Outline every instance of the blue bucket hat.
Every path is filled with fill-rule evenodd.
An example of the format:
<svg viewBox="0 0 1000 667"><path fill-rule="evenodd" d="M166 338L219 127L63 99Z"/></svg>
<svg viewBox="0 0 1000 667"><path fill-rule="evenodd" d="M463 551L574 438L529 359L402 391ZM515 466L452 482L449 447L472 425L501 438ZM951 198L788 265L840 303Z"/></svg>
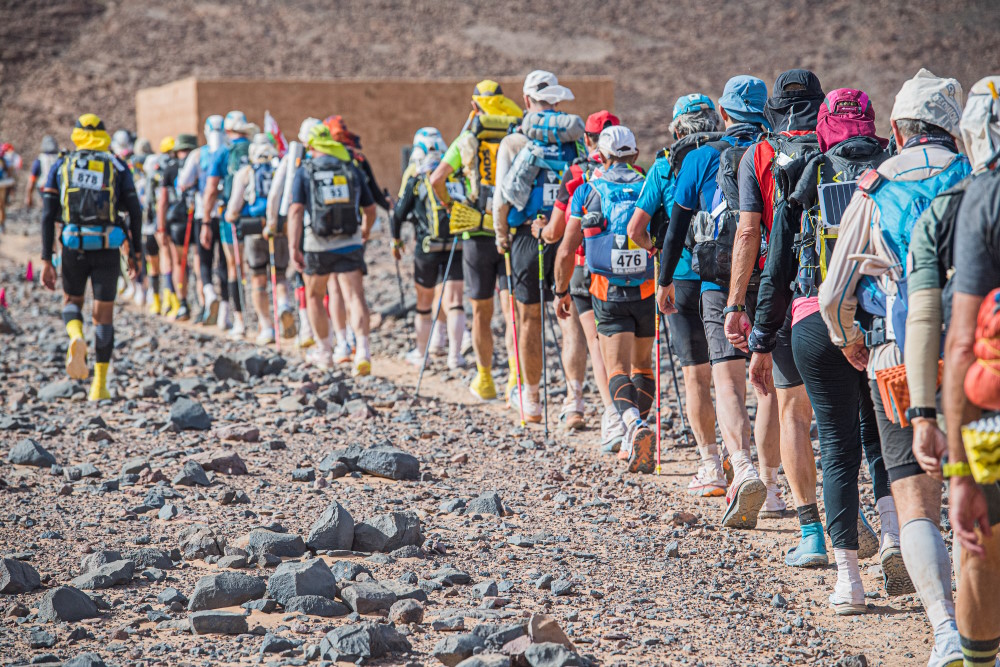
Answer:
<svg viewBox="0 0 1000 667"><path fill-rule="evenodd" d="M709 109L714 111L715 107L709 96L699 93L692 93L678 98L673 108L673 112L672 119L676 119L681 115Z"/></svg>
<svg viewBox="0 0 1000 667"><path fill-rule="evenodd" d="M764 113L768 95L766 84L759 78L746 75L738 75L728 80L719 101L719 106L724 109L730 117L739 122L758 124L768 128L770 127Z"/></svg>

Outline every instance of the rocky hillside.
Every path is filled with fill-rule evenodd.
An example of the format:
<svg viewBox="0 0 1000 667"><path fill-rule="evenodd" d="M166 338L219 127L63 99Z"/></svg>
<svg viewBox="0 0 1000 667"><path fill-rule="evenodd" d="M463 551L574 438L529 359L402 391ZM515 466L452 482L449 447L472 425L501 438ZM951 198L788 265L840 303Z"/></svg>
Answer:
<svg viewBox="0 0 1000 667"><path fill-rule="evenodd" d="M665 142L668 111L678 95L698 89L717 97L729 75L750 72L771 81L783 69L799 66L815 69L826 87L857 85L871 93L884 122L899 84L921 66L958 78L967 86L1000 66L996 25L1000 15L994 0L924 1L892 4L851 0L835 3L806 0L747 0L737 3L710 3L686 0L663 3L612 3L583 0L536 2L345 0L335 3L301 0L278 2L263 0L196 2L192 0L54 0L44 3L0 2L0 136L30 155L45 132L64 134L81 110L97 110L111 127L134 126L134 91L187 76L294 77L467 77L519 75L541 66L562 74L615 75L619 111L647 150Z"/></svg>

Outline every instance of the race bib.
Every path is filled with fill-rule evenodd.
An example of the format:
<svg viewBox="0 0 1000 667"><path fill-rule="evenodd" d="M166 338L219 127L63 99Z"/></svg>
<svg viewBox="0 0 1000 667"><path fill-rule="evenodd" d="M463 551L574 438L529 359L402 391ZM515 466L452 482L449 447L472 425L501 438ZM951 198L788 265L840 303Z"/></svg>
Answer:
<svg viewBox="0 0 1000 667"><path fill-rule="evenodd" d="M102 163L98 162L89 162L87 170L78 166L74 168L70 176L70 187L91 190L98 190L102 189L104 182L104 168Z"/></svg>
<svg viewBox="0 0 1000 667"><path fill-rule="evenodd" d="M446 181L446 188L449 196L453 199L464 201L465 199L465 190L460 182Z"/></svg>
<svg viewBox="0 0 1000 667"><path fill-rule="evenodd" d="M324 205L328 205L349 202L349 188L346 177L342 176L333 176L332 180L332 184L325 184L321 186L320 192Z"/></svg>
<svg viewBox="0 0 1000 667"><path fill-rule="evenodd" d="M560 186L559 184L544 184L542 194L542 203L543 207L547 207L554 206L556 201Z"/></svg>
<svg viewBox="0 0 1000 667"><path fill-rule="evenodd" d="M616 249L611 250L612 269L615 274L622 275L640 274L645 272L647 264L648 254L646 250L641 249L626 249L622 250Z"/></svg>

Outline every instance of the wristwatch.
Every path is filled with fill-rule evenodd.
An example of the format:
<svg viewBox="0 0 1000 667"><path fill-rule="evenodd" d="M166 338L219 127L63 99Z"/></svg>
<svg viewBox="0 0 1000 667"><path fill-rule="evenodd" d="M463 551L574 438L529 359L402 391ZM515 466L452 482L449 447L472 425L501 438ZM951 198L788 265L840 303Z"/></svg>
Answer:
<svg viewBox="0 0 1000 667"><path fill-rule="evenodd" d="M932 420L936 420L937 416L936 408L932 407L910 407L906 409L905 414L906 419L911 422L916 418L923 418Z"/></svg>
<svg viewBox="0 0 1000 667"><path fill-rule="evenodd" d="M568 289L564 291L556 291L554 292L555 296L559 299L563 298L569 294L569 293Z"/></svg>
<svg viewBox="0 0 1000 667"><path fill-rule="evenodd" d="M967 477L972 476L972 472L968 463L964 461L960 461L958 462L945 462L942 466L942 474L944 478L961 477Z"/></svg>
<svg viewBox="0 0 1000 667"><path fill-rule="evenodd" d="M732 305L724 308L722 312L724 316L736 312L746 312L747 309L745 305Z"/></svg>

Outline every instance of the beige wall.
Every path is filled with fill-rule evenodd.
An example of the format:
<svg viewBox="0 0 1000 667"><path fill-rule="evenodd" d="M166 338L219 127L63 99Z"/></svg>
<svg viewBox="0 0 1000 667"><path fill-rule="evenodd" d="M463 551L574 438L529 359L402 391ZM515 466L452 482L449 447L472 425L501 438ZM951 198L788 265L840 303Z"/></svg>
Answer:
<svg viewBox="0 0 1000 667"><path fill-rule="evenodd" d="M381 185L395 193L400 177L400 148L410 143L415 130L427 125L439 127L448 142L459 132L467 116L474 80L418 81L294 81L208 80L184 79L161 87L141 90L137 94L137 130L139 135L149 138L155 147L163 136L186 132L199 134L205 117L211 114L224 114L233 109L242 109L250 120L262 126L265 109L274 116L288 140L295 139L300 122L311 115L322 119L333 114L343 115L349 129L361 136L364 152L371 162ZM574 92L577 100L564 106L567 111L583 115L602 108L614 110L614 83L611 78L563 79ZM509 97L521 103L521 79L501 78L500 83Z"/></svg>

